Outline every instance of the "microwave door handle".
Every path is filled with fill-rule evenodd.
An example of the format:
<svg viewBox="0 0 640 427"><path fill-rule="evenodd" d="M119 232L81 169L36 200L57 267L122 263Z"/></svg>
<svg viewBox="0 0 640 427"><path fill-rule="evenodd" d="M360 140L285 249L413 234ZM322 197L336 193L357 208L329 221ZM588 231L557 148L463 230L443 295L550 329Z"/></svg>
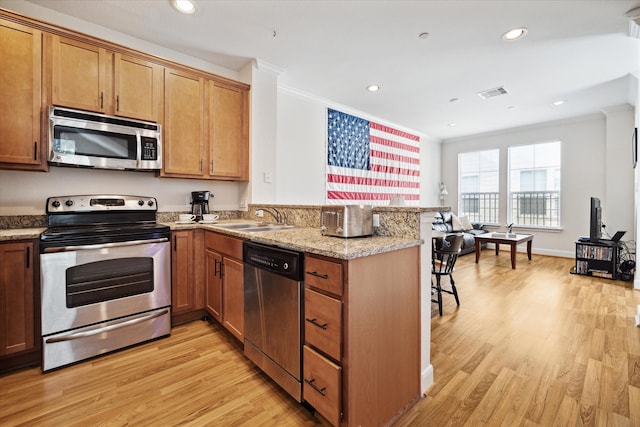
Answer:
<svg viewBox="0 0 640 427"><path fill-rule="evenodd" d="M101 244L90 245L74 246L70 246L49 248L45 248L43 252L45 253L66 252L70 251L91 250L108 248L112 248L132 246L147 244L160 243L166 242L170 241L166 238L159 238L155 239L121 242Z"/></svg>

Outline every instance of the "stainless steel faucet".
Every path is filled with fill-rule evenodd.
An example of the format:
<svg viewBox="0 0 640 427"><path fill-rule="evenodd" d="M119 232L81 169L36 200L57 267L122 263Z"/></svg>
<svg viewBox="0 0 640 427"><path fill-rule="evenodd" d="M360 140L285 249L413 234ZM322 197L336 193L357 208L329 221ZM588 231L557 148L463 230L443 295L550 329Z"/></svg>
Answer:
<svg viewBox="0 0 640 427"><path fill-rule="evenodd" d="M261 210L268 213L273 216L276 220L277 224L282 224L282 215L280 211L278 209L274 208L261 208L256 211L256 213L260 210ZM285 215L285 225L286 223L286 213Z"/></svg>

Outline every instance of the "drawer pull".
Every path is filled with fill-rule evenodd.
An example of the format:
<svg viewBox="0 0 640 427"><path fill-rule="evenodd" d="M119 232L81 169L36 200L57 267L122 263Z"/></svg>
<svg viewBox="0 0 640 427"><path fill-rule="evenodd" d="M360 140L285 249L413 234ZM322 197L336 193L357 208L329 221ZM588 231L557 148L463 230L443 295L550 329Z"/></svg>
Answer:
<svg viewBox="0 0 640 427"><path fill-rule="evenodd" d="M305 382L309 384L312 388L323 396L326 396L326 391L325 393L326 387L320 388L314 384L315 380L316 379L313 379L309 380L305 378Z"/></svg>
<svg viewBox="0 0 640 427"><path fill-rule="evenodd" d="M321 274L314 271L307 271L306 273L310 275L324 279L328 279L330 277L326 274Z"/></svg>
<svg viewBox="0 0 640 427"><path fill-rule="evenodd" d="M311 318L313 319L306 318L306 321L326 331L328 323L322 323L324 324L319 323L316 318Z"/></svg>

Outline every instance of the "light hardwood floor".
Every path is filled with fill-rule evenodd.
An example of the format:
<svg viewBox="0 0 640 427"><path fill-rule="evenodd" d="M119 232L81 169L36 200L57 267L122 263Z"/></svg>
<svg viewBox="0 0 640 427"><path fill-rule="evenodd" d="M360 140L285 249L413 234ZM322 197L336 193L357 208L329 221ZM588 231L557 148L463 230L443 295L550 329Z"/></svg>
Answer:
<svg viewBox="0 0 640 427"><path fill-rule="evenodd" d="M532 262L519 252L516 271L511 269L507 250L497 257L487 250L477 265L472 254L460 258L455 273L462 305L457 308L452 296L445 295L444 316L439 317L434 303L432 318L432 360L436 380L425 396L395 423L399 426L443 426L447 425L490 426L550 426L555 425L640 426L640 328L635 327L632 320L640 300L640 292L624 286L629 284L568 274L574 260L534 255ZM204 426L313 426L326 425L293 400L243 357L240 345L218 325L199 321L174 328L170 337L44 374L36 367L0 377L0 426L61 426L164 426L181 425Z"/></svg>

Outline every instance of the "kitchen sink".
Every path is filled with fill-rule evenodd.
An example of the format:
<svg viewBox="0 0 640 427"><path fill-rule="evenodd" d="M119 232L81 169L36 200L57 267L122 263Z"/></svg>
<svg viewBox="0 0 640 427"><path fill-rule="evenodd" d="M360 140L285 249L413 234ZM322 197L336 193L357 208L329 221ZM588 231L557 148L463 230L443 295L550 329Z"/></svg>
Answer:
<svg viewBox="0 0 640 427"><path fill-rule="evenodd" d="M291 225L268 223L264 223L253 222L249 223L240 223L220 224L216 224L216 226L223 228L246 232L276 231L281 230L294 228L295 226Z"/></svg>

